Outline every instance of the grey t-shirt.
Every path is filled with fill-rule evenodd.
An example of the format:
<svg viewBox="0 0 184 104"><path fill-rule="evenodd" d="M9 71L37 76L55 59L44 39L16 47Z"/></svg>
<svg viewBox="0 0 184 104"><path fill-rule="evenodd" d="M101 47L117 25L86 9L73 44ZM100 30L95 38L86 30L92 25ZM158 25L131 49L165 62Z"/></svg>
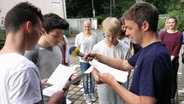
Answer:
<svg viewBox="0 0 184 104"><path fill-rule="evenodd" d="M41 79L49 78L50 76L54 71L59 64L62 64L62 56L61 47L57 46L47 47L49 48L44 48L42 47L37 44L37 45L33 51L27 51L25 52L25 56L30 60L32 61L36 64L40 71L41 77Z"/></svg>

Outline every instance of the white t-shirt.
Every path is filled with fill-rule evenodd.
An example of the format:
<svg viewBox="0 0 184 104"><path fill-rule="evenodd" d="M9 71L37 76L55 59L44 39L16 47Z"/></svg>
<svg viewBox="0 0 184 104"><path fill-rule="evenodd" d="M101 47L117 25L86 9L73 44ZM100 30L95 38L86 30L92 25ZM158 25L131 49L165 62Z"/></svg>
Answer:
<svg viewBox="0 0 184 104"><path fill-rule="evenodd" d="M102 41L101 41L93 47L93 51L94 53L98 53L108 57L114 58L127 59L131 56L130 49L127 45L123 44L122 45L119 41L118 43L114 48L108 47L105 43L103 39ZM101 104L125 104L122 98L121 97L113 88L106 84L99 84L97 87L99 102Z"/></svg>
<svg viewBox="0 0 184 104"><path fill-rule="evenodd" d="M91 32L91 33L92 34L87 37L84 36L83 32L82 32L78 34L77 35L75 39L75 46L79 48L81 53L85 54L92 51L92 49L95 44L97 44L98 40L97 34L95 32ZM80 57L80 62L84 62L83 59L82 61Z"/></svg>
<svg viewBox="0 0 184 104"><path fill-rule="evenodd" d="M41 101L42 99L41 89L39 72L38 68L30 61L28 59L21 55L16 53L10 53L6 54L0 55L0 104L32 104Z"/></svg>
<svg viewBox="0 0 184 104"><path fill-rule="evenodd" d="M121 44L119 41L118 44L113 48L111 48L106 45L105 45L104 41L106 40L103 40L101 41L93 47L93 52L96 53L103 54L101 55L107 56L112 58L116 58L127 59L131 57L130 49L127 45Z"/></svg>

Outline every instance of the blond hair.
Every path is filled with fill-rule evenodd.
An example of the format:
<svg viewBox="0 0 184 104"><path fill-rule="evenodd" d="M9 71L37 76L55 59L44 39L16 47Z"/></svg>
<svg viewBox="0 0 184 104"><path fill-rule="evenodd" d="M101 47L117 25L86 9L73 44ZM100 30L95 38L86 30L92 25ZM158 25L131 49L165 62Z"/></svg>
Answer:
<svg viewBox="0 0 184 104"><path fill-rule="evenodd" d="M119 20L117 18L113 17L107 17L104 21L103 19L102 26L102 30L108 35L113 35L111 34L116 35L119 33L119 32L121 28L121 24Z"/></svg>

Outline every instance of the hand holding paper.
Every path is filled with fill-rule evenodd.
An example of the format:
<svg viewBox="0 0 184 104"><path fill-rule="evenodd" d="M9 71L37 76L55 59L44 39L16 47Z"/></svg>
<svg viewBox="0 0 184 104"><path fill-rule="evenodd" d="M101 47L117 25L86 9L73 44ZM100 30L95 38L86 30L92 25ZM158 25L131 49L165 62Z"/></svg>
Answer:
<svg viewBox="0 0 184 104"><path fill-rule="evenodd" d="M55 70L50 77L47 82L53 85L44 89L43 90L43 95L47 96L51 96L56 92L63 89L69 78L72 74L76 68L75 66L71 67L65 66L61 64L59 64L57 68Z"/></svg>
<svg viewBox="0 0 184 104"><path fill-rule="evenodd" d="M95 60L91 60L93 61L88 62L101 73L108 73L112 74L115 79L120 82L125 83L127 80L128 72L121 71L119 70L108 66Z"/></svg>
<svg viewBox="0 0 184 104"><path fill-rule="evenodd" d="M61 64L59 65L58 66L50 77L47 82L53 84L53 86L48 87L44 89L43 90L43 95L47 96L51 96L56 92L59 90L62 90L65 86L69 86L74 84L79 81L86 75L92 72L93 67L91 67L83 73L82 73L79 75L73 80L69 82L68 81L68 80L73 73L76 68L76 66L71 67L65 66Z"/></svg>

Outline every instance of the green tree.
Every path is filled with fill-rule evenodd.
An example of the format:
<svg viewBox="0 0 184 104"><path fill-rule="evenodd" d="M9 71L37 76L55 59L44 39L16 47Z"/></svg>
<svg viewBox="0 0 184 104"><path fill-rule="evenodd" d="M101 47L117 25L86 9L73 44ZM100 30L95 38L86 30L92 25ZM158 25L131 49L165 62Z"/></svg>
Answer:
<svg viewBox="0 0 184 104"><path fill-rule="evenodd" d="M160 14L165 14L166 13L169 6L170 4L171 6L171 0L144 0L147 2L151 3L156 6Z"/></svg>
<svg viewBox="0 0 184 104"><path fill-rule="evenodd" d="M178 20L177 28L179 31L183 31L184 29L184 17L183 19L184 15L184 2L178 2L174 4L176 5L172 7L174 8L170 8L171 11L168 11L168 14L166 15L171 16L175 16Z"/></svg>
<svg viewBox="0 0 184 104"><path fill-rule="evenodd" d="M112 17L113 16L119 18L120 18L125 11L132 5L135 3L135 0L111 0L111 2L110 4L110 0L93 0L94 2L95 15L99 22L97 23L101 24L102 20L107 17L110 16L111 12L112 11ZM170 16L172 15L177 17L179 21L178 24L178 28L181 32L182 31L184 26L183 25L184 21L182 17L183 17L184 13L183 10L184 12L183 6L184 8L184 4L179 1L181 0L142 0L151 3L157 7L160 14L165 14L166 16ZM92 3L87 0L66 0L66 2L67 14L68 18L78 18L93 17L92 10ZM161 18L159 21L158 29L159 29L164 27L165 19L166 18ZM111 10L110 6L112 6L112 10L111 11L110 8ZM110 5L111 3L113 5Z"/></svg>
<svg viewBox="0 0 184 104"><path fill-rule="evenodd" d="M92 13L91 2L90 2L87 0L66 0L66 6L67 14L68 18L74 18L79 17L77 18L86 17L92 17Z"/></svg>
<svg viewBox="0 0 184 104"><path fill-rule="evenodd" d="M135 0L93 0L94 4L94 7L96 16L100 16L105 17L110 16L111 10L112 12L112 16L117 17L119 18L129 7L135 3ZM92 0L90 3L89 0L66 0L66 2L67 14L68 18L92 17L93 17L92 12ZM180 1L178 0L142 0L153 4L158 8L160 14L165 14L168 10L168 8L173 7L175 6L176 2Z"/></svg>
<svg viewBox="0 0 184 104"><path fill-rule="evenodd" d="M5 41L5 36L6 38L5 33L5 29L4 31L1 27L0 29L0 50L3 46Z"/></svg>
<svg viewBox="0 0 184 104"><path fill-rule="evenodd" d="M79 18L90 17L94 16L92 14L92 3L87 0L66 0L67 17L70 18ZM112 16L119 17L121 16L123 12L129 8L134 2L135 4L135 0L114 0L114 3L112 5ZM100 16L105 17L110 16L110 0L93 0L94 2L94 7L96 16Z"/></svg>

